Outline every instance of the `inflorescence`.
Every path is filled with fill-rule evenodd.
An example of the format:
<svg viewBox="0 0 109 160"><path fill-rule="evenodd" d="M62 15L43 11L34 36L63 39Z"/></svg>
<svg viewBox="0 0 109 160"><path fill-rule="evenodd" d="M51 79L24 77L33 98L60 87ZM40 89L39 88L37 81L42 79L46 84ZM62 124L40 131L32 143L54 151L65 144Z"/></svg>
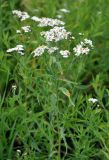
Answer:
<svg viewBox="0 0 109 160"><path fill-rule="evenodd" d="M61 27L55 26L54 28L49 30L50 31L45 31L41 32L41 36L43 36L46 40L47 41L55 41L56 42L64 39L68 39L68 36L72 33L65 31L67 30L63 27Z"/></svg>
<svg viewBox="0 0 109 160"><path fill-rule="evenodd" d="M66 23L58 19L47 18L45 17L40 18L35 16L31 17L29 15L27 12L22 12L18 10L13 10L12 13L20 18L21 21L28 19L32 20L38 23L38 27L48 27L46 26L52 27L52 28L46 31L42 31L40 34L45 40L45 42L47 45L42 45L38 47L33 51L32 52L33 57L40 56L46 51L47 53L52 54L56 52L60 53L61 56L65 58L69 57L70 54L71 56L71 52L68 50L63 50L56 46L55 47L51 45L51 42L56 42L64 40L73 40L76 38L72 36L71 32L67 31L64 26L65 24ZM74 54L78 57L79 56L85 54L87 55L89 52L93 47L92 41L86 38L78 44L72 49ZM18 45L14 48L11 48L7 50L8 54L10 52L16 52L22 55L24 55L23 51L24 51L23 45ZM22 26L21 29L16 30L16 33L21 34L24 32L24 33L31 32L31 27L27 25L28 26ZM65 9L60 9L60 12L69 13L70 13L70 11ZM83 36L84 35L83 33L79 33L79 35ZM51 46L52 47L48 47L48 45Z"/></svg>
<svg viewBox="0 0 109 160"><path fill-rule="evenodd" d="M14 52L15 51L20 54L23 55L24 55L23 50L24 50L23 45L17 45L16 47L8 49L7 52L9 53L10 52Z"/></svg>
<svg viewBox="0 0 109 160"><path fill-rule="evenodd" d="M63 25L66 24L64 22L58 19L47 18L45 17L40 18L35 16L34 15L31 19L34 21L39 23L38 26L40 27L51 26L51 27Z"/></svg>
<svg viewBox="0 0 109 160"><path fill-rule="evenodd" d="M18 10L13 10L12 13L18 17L19 17L21 21L23 21L31 17L29 15L27 12L22 12Z"/></svg>

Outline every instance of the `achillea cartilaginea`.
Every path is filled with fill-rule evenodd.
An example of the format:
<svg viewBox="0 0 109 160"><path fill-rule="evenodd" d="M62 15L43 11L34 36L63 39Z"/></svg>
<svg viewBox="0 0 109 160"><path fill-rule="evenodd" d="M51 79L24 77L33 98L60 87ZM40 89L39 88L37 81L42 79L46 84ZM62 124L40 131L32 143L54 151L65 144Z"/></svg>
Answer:
<svg viewBox="0 0 109 160"><path fill-rule="evenodd" d="M16 47L8 49L7 51L8 53L16 51L18 53L22 55L24 55L23 50L24 50L23 45L17 45Z"/></svg>
<svg viewBox="0 0 109 160"><path fill-rule="evenodd" d="M69 38L68 37L71 33L67 31L66 30L64 27L60 27L56 26L55 27L49 30L50 31L45 31L41 32L41 36L43 36L46 40L47 41L55 41L55 42L65 39Z"/></svg>
<svg viewBox="0 0 109 160"><path fill-rule="evenodd" d="M85 39L81 42L79 43L81 44L77 44L77 46L73 48L73 50L76 56L79 56L84 54L88 54L90 50L90 48L94 48L93 47L92 41L88 39Z"/></svg>
<svg viewBox="0 0 109 160"><path fill-rule="evenodd" d="M66 24L64 22L58 19L47 18L45 17L40 18L35 16L34 15L31 19L34 21L39 23L38 26L40 27L51 26L51 27L63 25Z"/></svg>
<svg viewBox="0 0 109 160"><path fill-rule="evenodd" d="M18 10L13 10L12 13L20 18L21 21L23 21L31 17L29 15L27 12L22 12Z"/></svg>

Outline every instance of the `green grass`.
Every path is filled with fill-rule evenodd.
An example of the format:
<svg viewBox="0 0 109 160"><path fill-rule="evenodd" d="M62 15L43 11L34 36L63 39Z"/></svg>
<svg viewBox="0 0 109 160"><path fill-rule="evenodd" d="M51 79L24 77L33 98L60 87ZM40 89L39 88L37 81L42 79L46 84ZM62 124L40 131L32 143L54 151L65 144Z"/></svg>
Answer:
<svg viewBox="0 0 109 160"><path fill-rule="evenodd" d="M109 80L109 21L109 0L23 0L19 1L15 0L1 0L0 11L1 22L0 51L0 160L109 160ZM49 56L48 54L33 58L31 53L35 48L41 44L45 44L45 41L38 35L45 29L37 27L33 21L27 20L21 23L16 17L12 15L12 10L17 9L26 11L31 15L35 15L41 17L48 17L55 18L60 8L66 8L70 10L70 13L64 14L62 20L66 23L65 28L75 36L76 40L59 42L57 46L63 49L69 49L72 53L68 58L63 58L58 54ZM88 55L84 55L76 58L73 53L73 47L83 38L88 38L93 41L94 48ZM14 53L7 53L6 49L14 47L18 44L23 44L25 49L25 54L24 56ZM27 33L28 36L24 35L21 37L16 34L16 29L18 29L24 25L30 25L32 29L32 33ZM92 97L98 99L98 103L92 104L87 100ZM85 34L82 38L77 34L81 32ZM16 85L16 90L11 89L13 85Z"/></svg>

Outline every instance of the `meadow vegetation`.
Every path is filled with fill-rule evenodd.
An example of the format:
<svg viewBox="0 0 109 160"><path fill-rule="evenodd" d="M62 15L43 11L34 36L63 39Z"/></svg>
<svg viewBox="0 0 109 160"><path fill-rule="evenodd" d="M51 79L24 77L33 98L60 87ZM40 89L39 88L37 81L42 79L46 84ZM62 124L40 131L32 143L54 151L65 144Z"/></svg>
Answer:
<svg viewBox="0 0 109 160"><path fill-rule="evenodd" d="M109 0L1 0L0 5L0 27L1 31L0 42L0 160L109 160L109 6Z"/></svg>

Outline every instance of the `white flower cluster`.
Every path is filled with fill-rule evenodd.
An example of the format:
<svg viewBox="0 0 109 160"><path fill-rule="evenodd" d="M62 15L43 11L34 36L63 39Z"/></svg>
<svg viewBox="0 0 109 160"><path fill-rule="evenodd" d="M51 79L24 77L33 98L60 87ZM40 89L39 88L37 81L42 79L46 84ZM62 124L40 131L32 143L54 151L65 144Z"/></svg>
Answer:
<svg viewBox="0 0 109 160"><path fill-rule="evenodd" d="M61 50L60 53L64 58L67 58L70 54L71 53L67 50Z"/></svg>
<svg viewBox="0 0 109 160"><path fill-rule="evenodd" d="M16 33L21 34L21 30L16 30Z"/></svg>
<svg viewBox="0 0 109 160"><path fill-rule="evenodd" d="M95 98L89 98L88 101L94 103L98 102L99 101Z"/></svg>
<svg viewBox="0 0 109 160"><path fill-rule="evenodd" d="M23 30L25 33L30 32L31 31L30 26L22 26L21 29L23 29L21 30L16 30L16 33L21 34L23 32L21 31Z"/></svg>
<svg viewBox="0 0 109 160"><path fill-rule="evenodd" d="M51 27L63 25L66 24L64 22L57 19L48 18L44 17L40 18L35 16L34 15L31 19L39 23L38 26L40 27L51 26Z"/></svg>
<svg viewBox="0 0 109 160"><path fill-rule="evenodd" d="M31 19L36 22L37 22L39 27L44 27L48 26L52 27L51 29L46 31L43 31L39 34L44 38L45 38L46 43L48 44L48 42L57 42L63 40L67 40L69 36L70 38L70 40L76 38L71 35L71 32L68 32L64 27L64 22L58 19L47 18L45 17L40 18L36 16L32 16ZM45 51L46 50L50 55L58 50L59 50L60 55L65 58L69 57L70 53L70 51L66 50L61 50L57 47L55 46L54 48L53 46L49 47L44 45L40 45L42 46L37 47L32 53L34 57L39 56L41 56ZM82 41L73 48L73 50L76 56L79 56L84 54L88 54L91 48L93 48L93 46L92 41L88 39L85 39ZM13 14L18 16L21 20L22 21L26 19L30 18L30 17L27 12L22 12L18 10L12 10ZM14 48L11 48L7 50L7 52L11 52L16 51L22 55L24 55L24 53L22 51L24 50L22 45L18 45ZM23 34L21 33L24 32L26 33L31 31L30 26L22 26L20 30L16 30L16 34L17 33ZM62 15L62 11L64 13L69 13L70 11L64 8L63 8L59 10L60 14L60 19ZM79 33L79 35L83 35L85 34Z"/></svg>
<svg viewBox="0 0 109 160"><path fill-rule="evenodd" d="M33 52L31 53L35 55L32 57L41 56L45 51L46 48L47 50L47 46L41 45L43 46L40 46L33 51Z"/></svg>
<svg viewBox="0 0 109 160"><path fill-rule="evenodd" d="M22 12L18 10L13 10L12 13L20 18L21 21L23 21L29 18L30 18L30 17L27 12Z"/></svg>
<svg viewBox="0 0 109 160"><path fill-rule="evenodd" d="M58 50L60 48L56 47L49 47L51 48L47 47L49 55L50 54L51 54Z"/></svg>
<svg viewBox="0 0 109 160"><path fill-rule="evenodd" d="M61 14L57 14L56 18L57 17L59 19L63 18L62 17L62 15Z"/></svg>
<svg viewBox="0 0 109 160"><path fill-rule="evenodd" d="M47 41L55 41L55 42L65 39L69 38L67 37L72 33L65 31L67 30L63 27L61 27L55 26L54 28L49 30L50 31L45 31L41 32L41 36L43 36L46 40Z"/></svg>
<svg viewBox="0 0 109 160"><path fill-rule="evenodd" d="M83 43L87 45L88 45L93 48L93 46L92 41L88 39L84 39Z"/></svg>
<svg viewBox="0 0 109 160"><path fill-rule="evenodd" d="M41 18L37 17L38 16L35 16L31 17L32 20L36 22L40 22Z"/></svg>
<svg viewBox="0 0 109 160"><path fill-rule="evenodd" d="M80 56L82 54L83 55L84 54L88 54L90 50L89 46L90 47L93 48L93 45L91 40L85 39L83 39L85 40L79 43L81 44L78 44L75 48L74 46L73 50L76 56Z"/></svg>
<svg viewBox="0 0 109 160"><path fill-rule="evenodd" d="M64 13L69 13L70 11L64 8L60 9L60 11Z"/></svg>
<svg viewBox="0 0 109 160"><path fill-rule="evenodd" d="M17 88L17 87L14 83L14 85L12 85L12 89L14 92Z"/></svg>
<svg viewBox="0 0 109 160"><path fill-rule="evenodd" d="M51 54L58 50L58 48L56 47L50 47L43 45L41 46L40 46L33 51L32 54L34 54L34 57L39 56L41 56L45 51L46 49L48 53Z"/></svg>
<svg viewBox="0 0 109 160"><path fill-rule="evenodd" d="M8 49L7 51L8 53L12 52L17 51L19 54L24 55L23 50L24 50L23 45L17 45L16 47Z"/></svg>
<svg viewBox="0 0 109 160"><path fill-rule="evenodd" d="M78 33L81 37L82 36L85 34L80 32Z"/></svg>
<svg viewBox="0 0 109 160"><path fill-rule="evenodd" d="M30 26L25 26L21 27L24 32L30 32L31 31Z"/></svg>
<svg viewBox="0 0 109 160"><path fill-rule="evenodd" d="M71 12L67 9L63 8L59 10L57 15L55 16L59 19L61 19L62 18L64 14L70 13Z"/></svg>
<svg viewBox="0 0 109 160"><path fill-rule="evenodd" d="M50 47L43 45L41 46L40 46L33 51L33 52L31 53L35 55L32 57L41 56L45 51L46 49L48 53L51 54L60 49L57 47ZM67 58L70 54L71 53L67 50L61 50L59 53L65 58Z"/></svg>
<svg viewBox="0 0 109 160"><path fill-rule="evenodd" d="M76 56L80 56L82 54L88 54L90 50L88 47L84 47L80 44L77 45L77 46L73 48L73 52L74 51Z"/></svg>

